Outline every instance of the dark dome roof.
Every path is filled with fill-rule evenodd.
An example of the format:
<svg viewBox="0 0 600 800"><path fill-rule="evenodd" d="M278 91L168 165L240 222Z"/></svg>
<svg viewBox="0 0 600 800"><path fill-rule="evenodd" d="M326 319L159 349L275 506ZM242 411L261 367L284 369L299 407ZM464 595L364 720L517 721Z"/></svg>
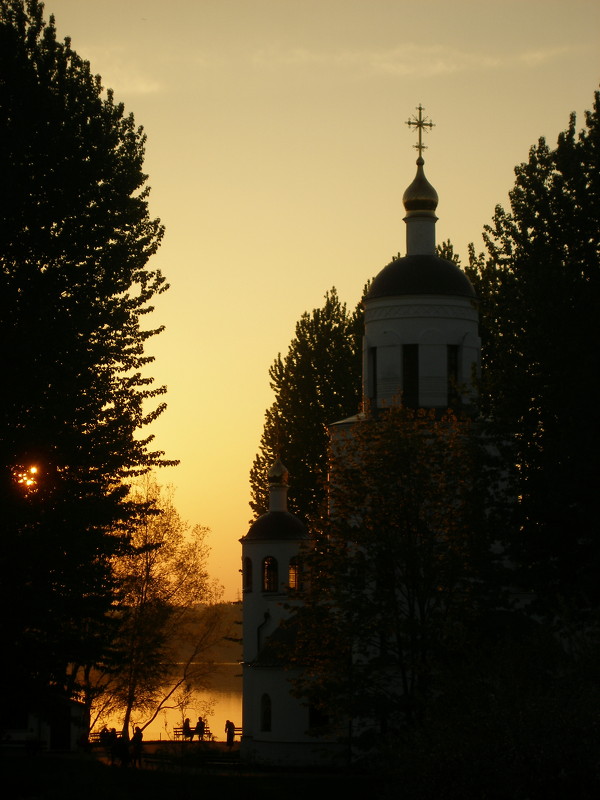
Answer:
<svg viewBox="0 0 600 800"><path fill-rule="evenodd" d="M308 534L305 526L298 517L286 511L269 511L261 516L253 522L244 540L252 539L257 540L294 540L308 538Z"/></svg>
<svg viewBox="0 0 600 800"><path fill-rule="evenodd" d="M465 274L458 266L436 255L411 255L392 261L375 277L364 300L393 296L430 294L435 295L449 295L475 298L475 292L471 283Z"/></svg>

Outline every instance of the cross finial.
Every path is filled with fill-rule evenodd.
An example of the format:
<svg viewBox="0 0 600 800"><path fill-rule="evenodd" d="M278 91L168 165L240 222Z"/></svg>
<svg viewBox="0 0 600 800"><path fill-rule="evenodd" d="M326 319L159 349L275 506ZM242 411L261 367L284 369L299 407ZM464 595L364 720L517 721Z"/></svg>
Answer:
<svg viewBox="0 0 600 800"><path fill-rule="evenodd" d="M417 108L418 113L418 117L414 116L409 119L406 124L411 128L414 127L418 129L418 143L413 146L419 151L419 158L422 158L422 152L427 146L423 144L422 137L422 132L426 129L430 129L435 126L427 117L423 117L422 113L424 109L420 104Z"/></svg>

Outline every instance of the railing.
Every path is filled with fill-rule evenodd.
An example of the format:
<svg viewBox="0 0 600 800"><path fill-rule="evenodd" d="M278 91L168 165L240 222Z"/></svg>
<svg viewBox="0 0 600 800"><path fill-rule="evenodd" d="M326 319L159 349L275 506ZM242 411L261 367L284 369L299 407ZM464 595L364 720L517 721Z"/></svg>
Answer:
<svg viewBox="0 0 600 800"><path fill-rule="evenodd" d="M90 743L94 744L101 743L109 745L114 740L115 734L108 732L98 732L94 731L89 733L88 739ZM123 736L121 732L116 732L116 738L119 739Z"/></svg>

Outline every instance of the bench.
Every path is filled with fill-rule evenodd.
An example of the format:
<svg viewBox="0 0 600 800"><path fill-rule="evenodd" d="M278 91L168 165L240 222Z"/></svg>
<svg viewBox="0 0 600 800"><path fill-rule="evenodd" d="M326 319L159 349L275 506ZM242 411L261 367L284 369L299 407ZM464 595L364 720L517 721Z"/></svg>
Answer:
<svg viewBox="0 0 600 800"><path fill-rule="evenodd" d="M110 744L110 739L104 740L105 737L107 737L107 733L98 732L94 731L89 733L88 739L90 743L95 744ZM117 739L121 738L122 734L121 732L117 732Z"/></svg>
<svg viewBox="0 0 600 800"><path fill-rule="evenodd" d="M193 738L198 736L194 728L190 728L190 735L184 737L183 727L182 726L178 727L173 727L173 733L174 739L179 740L189 739L193 741ZM208 741L212 740L212 734L208 725L205 725L204 732L203 736L199 737L198 741L208 740Z"/></svg>
<svg viewBox="0 0 600 800"><path fill-rule="evenodd" d="M234 730L234 734L235 736L239 736L241 738L243 731L242 727L235 727Z"/></svg>

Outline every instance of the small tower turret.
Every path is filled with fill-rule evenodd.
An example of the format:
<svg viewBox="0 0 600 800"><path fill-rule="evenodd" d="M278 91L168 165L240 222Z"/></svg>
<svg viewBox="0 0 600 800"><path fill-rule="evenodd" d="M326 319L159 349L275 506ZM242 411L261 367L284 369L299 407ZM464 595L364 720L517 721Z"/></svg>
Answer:
<svg viewBox="0 0 600 800"><path fill-rule="evenodd" d="M307 708L290 697L289 672L280 660L279 651L273 645L282 635L281 623L289 617L289 604L294 602L294 596L300 580L299 553L303 543L309 538L306 528L301 520L287 510L288 470L278 457L268 472L269 492L269 510L252 523L248 532L242 539L243 607L243 725L242 749L248 758L273 762L273 743L310 741L307 731L309 727Z"/></svg>

